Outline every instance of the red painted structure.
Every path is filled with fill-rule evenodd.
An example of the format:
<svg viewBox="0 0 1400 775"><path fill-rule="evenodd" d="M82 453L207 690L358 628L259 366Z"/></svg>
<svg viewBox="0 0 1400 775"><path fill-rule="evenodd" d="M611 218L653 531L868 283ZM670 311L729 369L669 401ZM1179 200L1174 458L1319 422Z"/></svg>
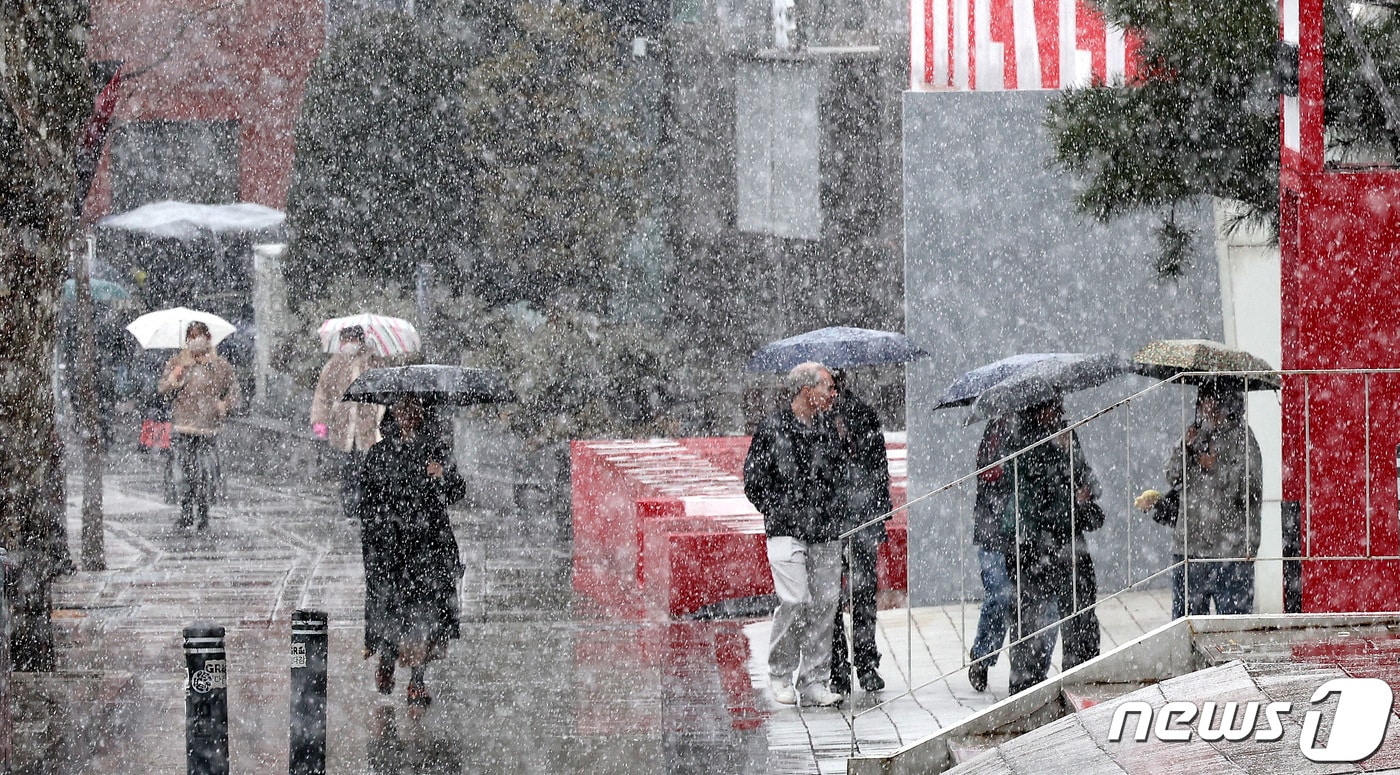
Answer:
<svg viewBox="0 0 1400 775"><path fill-rule="evenodd" d="M132 121L236 121L239 129L240 200L284 209L291 180L295 126L307 79L324 41L325 6L323 0L263 0L253 3L209 3L196 0L92 0L89 54L93 60L123 60L125 78L113 123ZM88 198L87 215L91 220L109 213L111 200L111 175L104 159Z"/></svg>
<svg viewBox="0 0 1400 775"><path fill-rule="evenodd" d="M772 581L767 562L762 517L743 495L741 473L749 437L719 437L675 439L574 441L572 445L572 498L574 545L574 589L616 617L628 618L663 618L684 615L723 601L773 593ZM877 569L882 590L908 590L905 568L907 522L902 511L889 522L890 539L880 549ZM904 442L887 443L891 474L891 494L896 506L906 502L907 472Z"/></svg>
<svg viewBox="0 0 1400 775"><path fill-rule="evenodd" d="M1299 94L1282 98L1280 235L1282 311L1282 367L1286 369L1400 368L1400 171L1350 167L1327 162L1324 157L1323 24L1326 0L1298 0L1283 3L1282 38L1299 48ZM1314 375L1287 377L1283 391L1283 498L1300 504L1303 558L1396 556L1400 551L1400 532L1397 528L1396 451L1400 438L1400 376ZM1302 566L1302 609L1311 612L1371 611L1400 609L1400 564L1390 560L1303 561Z"/></svg>

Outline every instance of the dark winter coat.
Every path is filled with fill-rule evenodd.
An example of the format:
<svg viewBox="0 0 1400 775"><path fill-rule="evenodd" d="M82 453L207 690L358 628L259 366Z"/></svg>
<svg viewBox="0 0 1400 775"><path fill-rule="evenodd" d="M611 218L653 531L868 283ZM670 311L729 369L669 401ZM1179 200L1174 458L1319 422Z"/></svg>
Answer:
<svg viewBox="0 0 1400 775"><path fill-rule="evenodd" d="M1070 539L1103 526L1104 513L1097 503L1098 485L1093 473L1085 461L1077 436L1072 433L1028 450L1006 466L1010 470L1012 482L1003 517L1003 527L1009 539L1023 546L1035 546L1058 552L1069 545ZM1022 420L1022 430L1012 436L1012 450L1023 448L1056 431L1035 426ZM1094 496L1086 503L1076 502L1076 490L1087 486ZM1020 529L1016 532L1015 517L1019 511ZM1073 450L1073 475L1071 475L1071 446Z"/></svg>
<svg viewBox="0 0 1400 775"><path fill-rule="evenodd" d="M744 493L764 517L765 531L768 536L790 536L809 543L834 541L849 525L840 484L844 481L844 454L829 412L817 415L810 425L802 423L788 406L763 420L754 432L744 465Z"/></svg>
<svg viewBox="0 0 1400 775"><path fill-rule="evenodd" d="M360 511L366 584L365 605L365 647L380 653L397 654L404 649L426 649L426 659L441 657L448 639L459 635L457 584L463 569L459 549L445 506L464 497L467 486L441 444L421 433L411 440L400 439L396 429L369 450L364 467L364 491ZM433 478L426 471L429 462L443 463L444 477Z"/></svg>
<svg viewBox="0 0 1400 775"><path fill-rule="evenodd" d="M832 410L833 422L844 453L843 498L847 508L848 529L889 512L893 509L889 491L889 475L886 445L877 411L857 398L846 393L840 393ZM862 534L882 542L887 536L885 525L881 523L865 530Z"/></svg>

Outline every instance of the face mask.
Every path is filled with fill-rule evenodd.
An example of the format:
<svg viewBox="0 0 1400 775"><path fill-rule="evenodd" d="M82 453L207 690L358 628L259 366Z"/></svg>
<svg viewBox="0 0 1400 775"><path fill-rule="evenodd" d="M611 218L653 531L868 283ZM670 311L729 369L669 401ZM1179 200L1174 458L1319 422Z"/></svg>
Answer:
<svg viewBox="0 0 1400 775"><path fill-rule="evenodd" d="M197 337L186 341L186 346L191 352L198 353L202 353L207 352L210 348L210 339L207 337Z"/></svg>
<svg viewBox="0 0 1400 775"><path fill-rule="evenodd" d="M340 349L342 353L352 356L356 355L361 349L361 344L357 343L348 343L342 345Z"/></svg>

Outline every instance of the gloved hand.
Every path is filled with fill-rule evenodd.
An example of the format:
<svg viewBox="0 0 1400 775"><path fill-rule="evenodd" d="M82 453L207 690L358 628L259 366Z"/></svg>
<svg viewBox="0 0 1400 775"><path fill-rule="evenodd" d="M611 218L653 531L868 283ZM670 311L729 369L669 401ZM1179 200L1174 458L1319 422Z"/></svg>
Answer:
<svg viewBox="0 0 1400 775"><path fill-rule="evenodd" d="M312 425L313 434L319 439L324 440L328 439L329 434L329 430L327 425L323 423L316 423Z"/></svg>

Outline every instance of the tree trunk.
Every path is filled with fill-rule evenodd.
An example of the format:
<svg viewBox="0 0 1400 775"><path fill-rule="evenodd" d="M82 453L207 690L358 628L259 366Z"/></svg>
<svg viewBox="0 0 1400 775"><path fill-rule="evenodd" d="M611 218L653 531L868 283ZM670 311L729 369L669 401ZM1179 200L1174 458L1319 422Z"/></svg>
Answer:
<svg viewBox="0 0 1400 775"><path fill-rule="evenodd" d="M53 374L56 307L73 228L74 160L79 134L93 107L93 88L86 64L87 3L82 0L17 0L0 5L0 189L6 192L0 200L0 439L0 541L10 554L5 589L11 608L14 670L52 670L54 661L51 622L51 582L56 570L50 497L57 477L62 477L54 418Z"/></svg>

